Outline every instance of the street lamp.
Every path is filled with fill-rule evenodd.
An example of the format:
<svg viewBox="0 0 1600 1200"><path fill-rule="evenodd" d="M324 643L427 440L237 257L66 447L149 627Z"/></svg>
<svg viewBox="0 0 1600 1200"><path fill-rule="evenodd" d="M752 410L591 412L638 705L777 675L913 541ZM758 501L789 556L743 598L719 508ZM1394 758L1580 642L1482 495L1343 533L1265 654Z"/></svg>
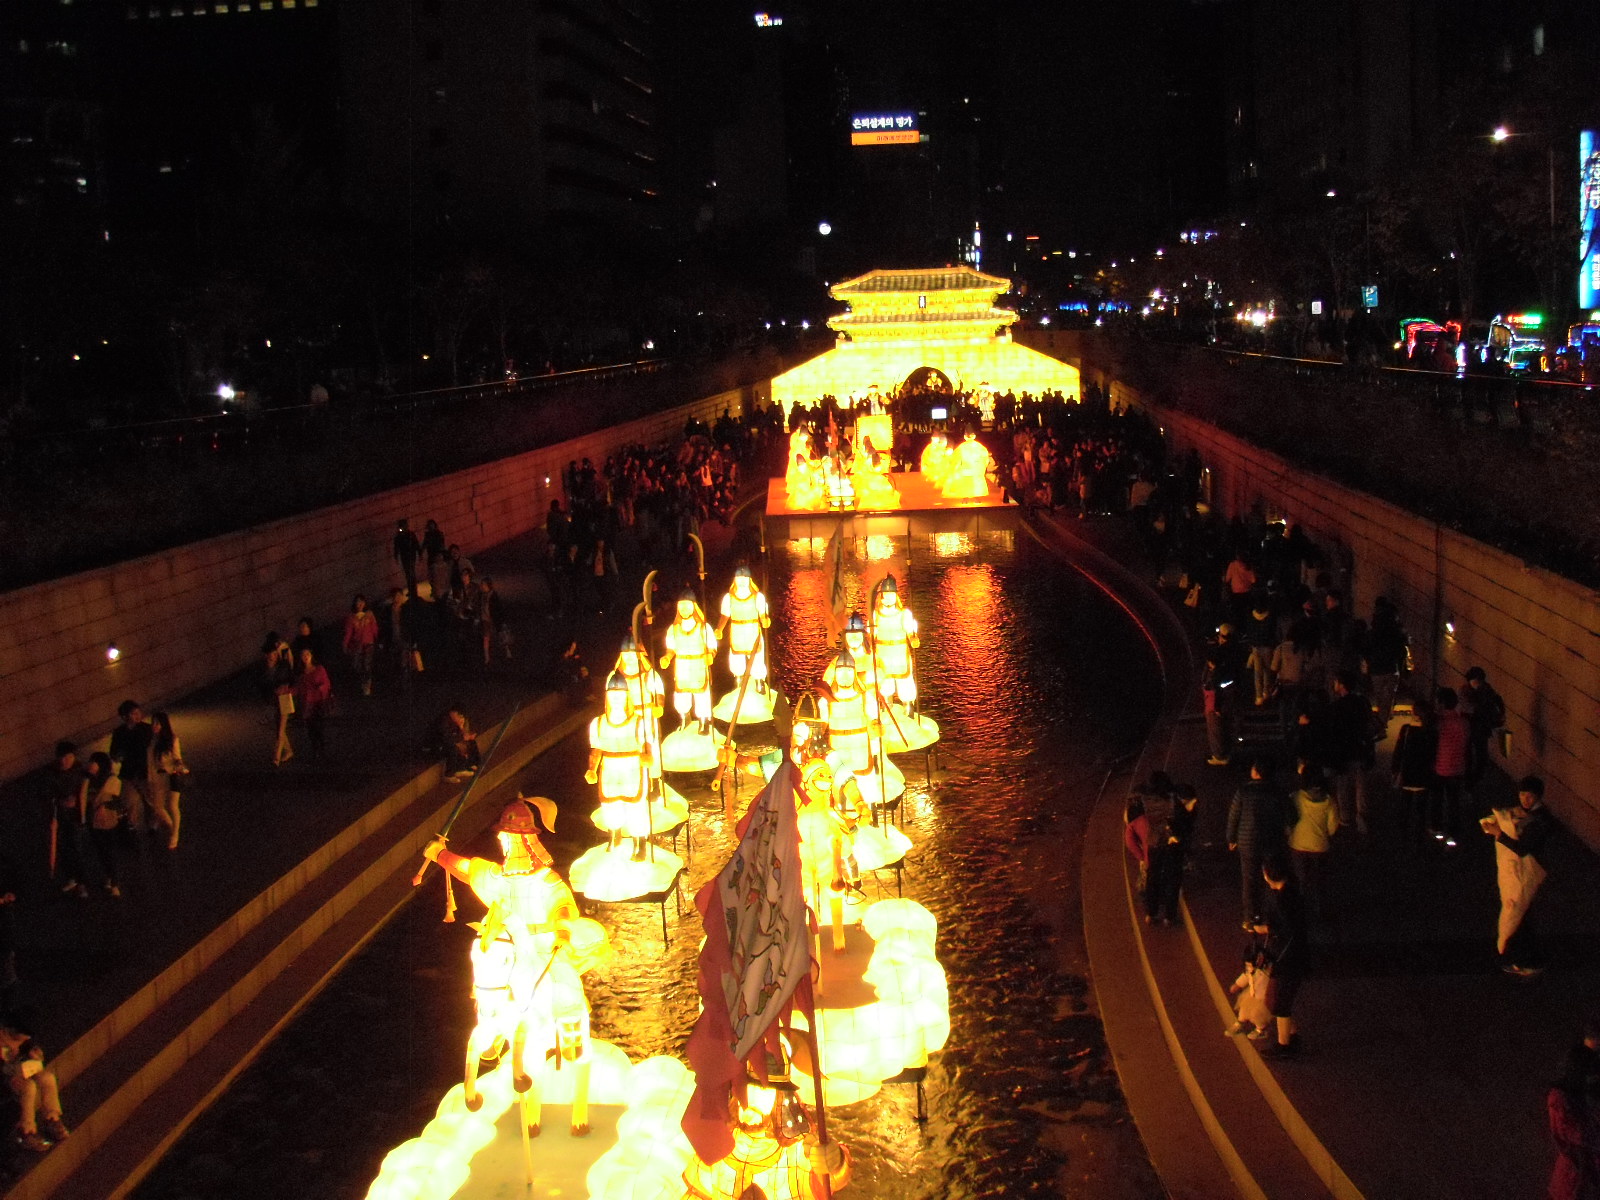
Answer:
<svg viewBox="0 0 1600 1200"><path fill-rule="evenodd" d="M817 229L820 236L829 236L832 231L832 226L827 220L819 222Z"/></svg>
<svg viewBox="0 0 1600 1200"><path fill-rule="evenodd" d="M1497 125L1491 135L1491 139L1497 143L1505 142L1511 135L1509 129L1504 125Z"/></svg>

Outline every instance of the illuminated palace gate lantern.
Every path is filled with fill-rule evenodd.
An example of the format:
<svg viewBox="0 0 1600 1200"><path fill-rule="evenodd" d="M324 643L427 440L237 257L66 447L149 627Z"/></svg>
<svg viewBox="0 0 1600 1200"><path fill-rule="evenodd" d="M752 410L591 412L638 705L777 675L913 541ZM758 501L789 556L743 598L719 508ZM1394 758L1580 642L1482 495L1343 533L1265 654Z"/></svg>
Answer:
<svg viewBox="0 0 1600 1200"><path fill-rule="evenodd" d="M849 305L849 311L829 319L828 326L840 335L835 348L772 379L771 397L787 411L797 404L811 404L824 394L845 398L893 394L915 374L937 371L958 389L1041 393L1054 390L1073 397L1079 394L1078 369L1012 341L1009 329L1017 313L995 307L995 298L1010 289L1010 280L963 267L923 270L877 270L831 287L830 296Z"/></svg>

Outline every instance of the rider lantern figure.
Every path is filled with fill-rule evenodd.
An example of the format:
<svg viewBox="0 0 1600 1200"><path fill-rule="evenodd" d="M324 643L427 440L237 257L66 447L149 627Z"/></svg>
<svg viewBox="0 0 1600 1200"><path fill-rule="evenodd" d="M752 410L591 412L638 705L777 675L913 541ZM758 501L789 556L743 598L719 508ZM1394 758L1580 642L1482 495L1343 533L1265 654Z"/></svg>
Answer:
<svg viewBox="0 0 1600 1200"><path fill-rule="evenodd" d="M605 960L610 950L604 927L580 915L572 892L553 868L531 805L538 807L547 827L553 828L557 806L543 797L519 798L505 808L494 826L504 861L455 855L442 835L428 845L424 855L471 888L487 908L472 949L478 1022L469 1039L466 1056L465 1103L474 1112L482 1105L476 1087L480 1058L510 1044L515 1091L532 1093L528 1115L531 1130L537 1133L539 1102L534 1077L548 1060L578 1072L572 1108L572 1133L588 1133L588 1010L580 975Z"/></svg>

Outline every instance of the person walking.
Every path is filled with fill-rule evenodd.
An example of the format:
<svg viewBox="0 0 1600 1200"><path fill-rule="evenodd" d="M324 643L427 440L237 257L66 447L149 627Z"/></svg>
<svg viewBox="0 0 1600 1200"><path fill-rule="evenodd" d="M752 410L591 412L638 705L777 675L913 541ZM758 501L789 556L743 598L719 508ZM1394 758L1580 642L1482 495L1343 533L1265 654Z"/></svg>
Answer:
<svg viewBox="0 0 1600 1200"><path fill-rule="evenodd" d="M1250 598L1258 582L1257 574L1246 559L1243 550L1235 552L1223 573L1221 581L1228 599L1230 618L1242 623L1248 614Z"/></svg>
<svg viewBox="0 0 1600 1200"><path fill-rule="evenodd" d="M1497 947L1505 972L1520 976L1534 975L1545 968L1545 956L1536 933L1526 919L1535 897L1547 877L1546 857L1554 823L1543 803L1544 785L1542 778L1530 775L1519 781L1516 805L1497 809L1480 821L1481 828L1496 842L1497 881L1500 900Z"/></svg>
<svg viewBox="0 0 1600 1200"><path fill-rule="evenodd" d="M1366 641L1364 660L1370 684L1371 698L1380 730L1387 731L1399 682L1408 661L1409 641L1393 602L1383 595L1375 601L1372 619Z"/></svg>
<svg viewBox="0 0 1600 1200"><path fill-rule="evenodd" d="M1266 704L1272 691L1273 679L1272 664L1277 641L1276 633L1277 619L1272 610L1272 603L1264 592L1258 591L1251 602L1250 611L1243 624L1242 643L1247 650L1248 664L1251 669L1254 687L1254 705L1259 708Z"/></svg>
<svg viewBox="0 0 1600 1200"><path fill-rule="evenodd" d="M1236 791L1230 805L1226 825L1226 840L1230 851L1236 851L1239 857L1243 927L1248 930L1257 925L1260 912L1261 873L1263 861L1274 855L1280 855L1284 847L1289 811L1284 795L1273 781L1274 763L1263 754L1252 763L1249 780Z"/></svg>
<svg viewBox="0 0 1600 1200"><path fill-rule="evenodd" d="M1453 850L1457 844L1459 810L1469 763L1471 730L1466 717L1459 711L1457 693L1450 687L1439 688L1435 698L1438 712L1435 755L1433 771L1435 779L1429 826L1430 835Z"/></svg>
<svg viewBox="0 0 1600 1200"><path fill-rule="evenodd" d="M359 682L363 696L372 696L373 666L380 630L377 618L369 609L365 595L357 594L352 601L351 611L346 617L341 643L341 647Z"/></svg>
<svg viewBox="0 0 1600 1200"><path fill-rule="evenodd" d="M1263 864L1262 877L1266 885L1262 919L1254 930L1265 938L1263 952L1269 973L1266 1002L1275 1026L1276 1038L1261 1042L1262 1057L1291 1056L1299 1047L1293 1012L1294 1003L1310 968L1309 931L1304 901L1287 866L1279 856L1273 856Z"/></svg>
<svg viewBox="0 0 1600 1200"><path fill-rule="evenodd" d="M1287 635L1273 651L1270 669L1279 703L1280 727L1286 736L1301 713L1307 711L1307 699L1321 689L1325 678L1320 650L1319 628L1314 621L1300 616L1291 625Z"/></svg>
<svg viewBox="0 0 1600 1200"><path fill-rule="evenodd" d="M109 756L121 784L121 811L129 828L136 832L142 831L148 818L146 811L149 798L148 752L153 732L139 703L127 699L117 708L122 724L112 732L108 749Z"/></svg>
<svg viewBox="0 0 1600 1200"><path fill-rule="evenodd" d="M158 711L152 715L153 735L149 751L149 775L151 794L151 810L156 822L168 830L168 849L174 849L178 846L181 795L189 771L183 759L181 745L167 713Z"/></svg>
<svg viewBox="0 0 1600 1200"><path fill-rule="evenodd" d="M1205 716L1209 749L1208 766L1226 766L1230 762L1236 743L1234 731L1234 716L1241 702L1245 667L1243 651L1234 640L1232 626L1226 622L1218 626L1216 640L1208 647L1202 684Z"/></svg>
<svg viewBox="0 0 1600 1200"><path fill-rule="evenodd" d="M320 759L325 751L325 723L333 702L333 692L331 682L326 670L316 659L313 651L306 649L300 653L299 670L294 683L294 703L306 727L312 759Z"/></svg>
<svg viewBox="0 0 1600 1200"><path fill-rule="evenodd" d="M1182 879L1197 817L1198 793L1192 784L1178 786L1165 825L1153 835L1152 861L1147 899L1147 911L1152 922L1169 926L1179 921Z"/></svg>
<svg viewBox="0 0 1600 1200"><path fill-rule="evenodd" d="M1292 810L1288 838L1291 865L1302 896L1310 912L1320 916L1324 907L1324 865L1334 835L1341 825L1338 811L1323 785L1318 770L1303 760L1298 767L1296 789L1291 798Z"/></svg>

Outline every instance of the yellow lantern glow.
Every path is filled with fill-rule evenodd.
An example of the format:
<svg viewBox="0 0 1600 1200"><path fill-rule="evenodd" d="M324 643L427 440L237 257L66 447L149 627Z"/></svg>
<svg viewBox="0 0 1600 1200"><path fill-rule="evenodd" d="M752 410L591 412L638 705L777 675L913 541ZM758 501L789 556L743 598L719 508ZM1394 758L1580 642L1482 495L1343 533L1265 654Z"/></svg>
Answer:
<svg viewBox="0 0 1600 1200"><path fill-rule="evenodd" d="M825 393L839 397L866 396L875 388L884 393L896 390L914 373L924 367L940 370L956 387L975 388L985 381L1000 389L1041 394L1049 390L1076 397L1080 390L1078 369L1012 341L1009 330L1017 314L994 306L995 297L1010 289L1010 280L961 267L925 270L878 270L834 286L829 294L850 305L850 311L830 319L828 325L840 335L835 348L772 379L772 399L787 411L796 404L810 404Z"/></svg>

